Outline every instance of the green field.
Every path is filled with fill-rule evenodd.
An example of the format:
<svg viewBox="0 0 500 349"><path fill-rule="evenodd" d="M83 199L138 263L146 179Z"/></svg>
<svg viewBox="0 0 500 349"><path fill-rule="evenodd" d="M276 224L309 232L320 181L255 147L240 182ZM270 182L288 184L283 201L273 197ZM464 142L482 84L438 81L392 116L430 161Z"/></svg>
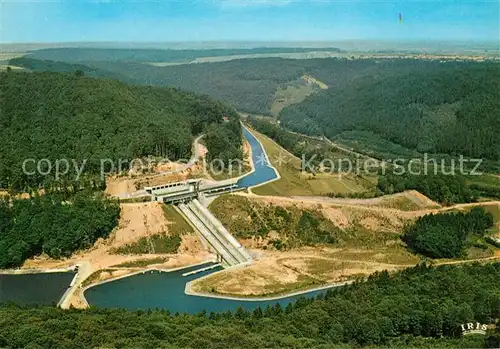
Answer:
<svg viewBox="0 0 500 349"><path fill-rule="evenodd" d="M271 162L280 173L281 179L253 189L252 192L259 195L298 196L326 195L328 193L339 193L344 194L362 192L367 190L354 175L318 174L315 176L301 171L301 160L284 149L271 139L252 129L253 134L262 142ZM285 161L279 161L280 157Z"/></svg>
<svg viewBox="0 0 500 349"><path fill-rule="evenodd" d="M485 236L470 235L468 238L467 259L476 259L490 257L499 253L500 249L495 244L488 241L488 237L495 236L500 237L500 204L489 204L485 203L480 205L487 212L491 213L493 217L493 226L486 230ZM474 207L470 206L471 207L465 207L458 209L454 209L447 211L447 213L468 212Z"/></svg>
<svg viewBox="0 0 500 349"><path fill-rule="evenodd" d="M494 226L488 230L488 233L493 234L500 234L500 205L498 204L492 203L494 204L490 204L484 203L486 204L481 204L481 207L483 207L485 211L491 213L493 217ZM470 211L473 207L466 207L464 208L459 209L461 210L454 209L449 211L450 212L466 212Z"/></svg>

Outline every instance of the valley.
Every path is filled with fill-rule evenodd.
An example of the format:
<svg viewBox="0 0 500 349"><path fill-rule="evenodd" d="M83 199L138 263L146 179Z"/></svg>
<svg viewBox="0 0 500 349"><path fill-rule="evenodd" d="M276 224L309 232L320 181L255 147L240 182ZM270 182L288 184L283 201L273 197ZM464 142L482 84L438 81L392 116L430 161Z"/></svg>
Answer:
<svg viewBox="0 0 500 349"><path fill-rule="evenodd" d="M29 278L32 273L59 270L76 272L69 287L54 284L53 297L69 317L76 316L73 307L94 318L131 313L113 307L138 311L153 307L162 310L144 312L158 319L194 319L209 326L229 315L233 321L294 321L295 317L327 317L329 307L338 308L338 294L352 307L361 301L376 315L370 297L396 303L393 307L407 315L406 300L428 316L433 312L421 303L434 301L442 320L448 309L436 294L444 294L454 312L471 313L480 300L489 300L479 311L493 313L500 248L495 242L500 236L500 194L495 117L498 108L495 87L498 65L495 59L450 57L440 55L375 53L357 55L326 48L309 57L312 51L279 53L267 48L267 53L214 51L215 57L191 50L172 52L166 61L163 51L51 49L11 59L8 66L25 68L0 72L2 147L0 158L0 245L2 272ZM446 162L463 154L484 158L483 175L395 174L398 167L390 160L419 158L428 153ZM26 158L49 160L46 174L30 176L21 171ZM351 308L338 311L346 328L354 328L347 318L360 316L359 322L373 323L364 312ZM52 172L64 157L86 166L61 173ZM387 342L362 337L368 331L346 332L344 336L359 344ZM451 293L460 288L476 289L477 298ZM20 315L24 310L1 305L0 311ZM226 170L234 160L242 166L238 173ZM223 194L204 189L221 185ZM441 326L440 333L451 333L451 325ZM345 332L331 328L328 336ZM397 333L407 333L391 322ZM361 300L350 301L358 291Z"/></svg>

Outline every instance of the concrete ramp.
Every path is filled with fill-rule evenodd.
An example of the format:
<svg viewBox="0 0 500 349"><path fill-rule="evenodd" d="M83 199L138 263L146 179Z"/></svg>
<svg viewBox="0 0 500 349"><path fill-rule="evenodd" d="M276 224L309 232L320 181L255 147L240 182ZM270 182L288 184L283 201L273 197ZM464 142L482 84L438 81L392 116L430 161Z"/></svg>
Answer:
<svg viewBox="0 0 500 349"><path fill-rule="evenodd" d="M198 217L191 209L187 204L182 203L178 206L180 210L199 232L202 236L222 259L223 265L227 266L231 266L239 264L238 260L234 257L229 249L219 240L217 235L209 229L203 220Z"/></svg>
<svg viewBox="0 0 500 349"><path fill-rule="evenodd" d="M189 204L195 207L195 209L199 215L203 217L208 224L210 224L213 230L217 232L225 243L230 245L235 252L235 254L240 263L244 263L248 262L252 260L251 256L245 248L233 237L216 217L196 199Z"/></svg>
<svg viewBox="0 0 500 349"><path fill-rule="evenodd" d="M202 206L198 200L194 199L188 203L181 203L178 207L185 216L200 233L203 237L221 258L222 262L225 267L251 262L252 258L248 252L222 225L206 208Z"/></svg>

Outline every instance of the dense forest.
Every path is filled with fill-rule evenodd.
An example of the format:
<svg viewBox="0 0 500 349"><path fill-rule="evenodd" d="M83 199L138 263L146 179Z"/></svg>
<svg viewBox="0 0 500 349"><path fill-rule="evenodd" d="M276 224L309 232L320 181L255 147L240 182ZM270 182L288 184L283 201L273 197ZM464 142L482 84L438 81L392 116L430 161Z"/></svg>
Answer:
<svg viewBox="0 0 500 349"><path fill-rule="evenodd" d="M234 118L223 125L212 124L205 128L204 132L205 134L204 141L209 151L207 155L207 160L212 163L215 170L228 169L227 165L233 163L234 160L243 159L243 150L241 146L242 139L240 122L238 118ZM216 159L218 161L212 161Z"/></svg>
<svg viewBox="0 0 500 349"><path fill-rule="evenodd" d="M26 259L44 253L53 258L69 257L75 251L91 247L97 239L107 237L117 224L120 214L120 208L118 203L97 192L85 190L70 196L60 193L47 193L27 199L13 198L6 196L0 197L0 269L20 266Z"/></svg>
<svg viewBox="0 0 500 349"><path fill-rule="evenodd" d="M416 252L432 258L456 258L465 256L468 245L468 238L473 234L483 237L487 229L493 226L493 216L480 207L474 207L471 211L466 213L458 212L453 213L431 214L418 218L414 224L406 227L403 237L403 241L408 245L408 247Z"/></svg>
<svg viewBox="0 0 500 349"><path fill-rule="evenodd" d="M477 158L500 159L500 124L497 119L500 112L500 63L445 62L419 62L405 61L409 69L398 74L377 76L358 79L346 85L341 89L330 89L308 97L302 103L285 108L280 115L282 125L295 131L309 134L324 135L333 138L345 131L370 131L392 142L420 152L458 154Z"/></svg>
<svg viewBox="0 0 500 349"><path fill-rule="evenodd" d="M302 299L284 309L276 306L250 312L239 309L233 312L192 315L180 314L169 314L167 310L140 310L134 312L116 309L64 310L48 307L26 308L11 306L0 306L0 347L15 348L92 348L99 347L174 348L346 348L372 345L397 348L408 347L435 348L498 348L500 344L500 326L488 330L487 335L461 335L461 324L470 323L493 324L500 319L500 263L431 267L421 265L392 275L385 272L376 273L364 281L331 290L318 299Z"/></svg>
<svg viewBox="0 0 500 349"><path fill-rule="evenodd" d="M264 240L269 237L269 231L275 233L277 237L269 241L272 246L279 250L288 250L305 246L315 246L329 244L339 244L350 234L338 227L325 217L320 210L291 207L285 207L263 204L241 197L229 195L220 197L209 206L221 223L238 238ZM234 219L234 217L251 217L251 219ZM231 215L226 214L231 211Z"/></svg>
<svg viewBox="0 0 500 349"><path fill-rule="evenodd" d="M208 95L219 100L229 103L239 110L252 113L270 115L270 108L275 98L275 94L278 88L286 86L289 82L297 80L304 74L308 74L323 81L332 89L340 89L355 79L364 76L390 75L409 68L399 63L387 62L379 64L372 60L359 60L351 61L340 59L307 59L303 60L274 58L241 59L224 62L189 64L169 66L158 66L130 61L120 62L114 61L112 57L103 57L99 60L91 59L84 61L78 60L78 64L70 59L64 62L50 62L49 57L44 57L49 60L36 60L30 56L9 60L12 65L21 66L33 71L59 71L74 66L73 70L85 70L94 75L109 77L114 74L117 79L125 82L145 85L168 86ZM62 56L57 59L63 60Z"/></svg>
<svg viewBox="0 0 500 349"><path fill-rule="evenodd" d="M379 176L377 187L384 194L391 194L408 190L416 190L425 195L433 200L445 205L450 205L458 203L466 203L477 201L477 195L481 193L471 189L466 183L465 177L458 175L452 176L439 174L415 175L407 173L400 175L388 171L384 174Z"/></svg>
<svg viewBox="0 0 500 349"><path fill-rule="evenodd" d="M212 155L222 153L233 158L241 158L241 132L236 111L207 97L199 96L169 88L130 86L117 81L88 78L84 76L85 72L77 69L76 73L0 73L0 127L2 134L0 141L0 187L20 191L29 191L54 181L56 160L65 159L69 162L68 171L60 180L74 180L78 172L85 174L99 174L102 168L105 172L119 169L119 160L124 171L134 158L150 156L165 156L172 160L190 157L194 135L202 133L208 128L211 133L220 133L228 138L224 144L213 142L207 144ZM225 115L231 122L222 122ZM24 172L23 162L29 160L26 164ZM36 164L42 164L37 171ZM62 168L66 170L66 162Z"/></svg>
<svg viewBox="0 0 500 349"><path fill-rule="evenodd" d="M500 160L500 125L495 118L500 112L500 65L495 62L446 62L407 59L379 60L316 59L298 60L275 58L247 59L224 62L159 67L135 62L115 62L111 56L98 61L92 58L87 61L79 60L79 67L86 66L90 74L112 77L132 83L175 87L208 95L231 104L241 111L269 115L276 91L304 74L308 74L327 84L329 88L309 96L302 102L285 108L279 116L283 126L298 132L313 135L325 135L333 139L349 132L369 132L382 139L412 151L458 155ZM60 69L57 64L25 58L10 61L16 65L39 71Z"/></svg>
<svg viewBox="0 0 500 349"><path fill-rule="evenodd" d="M41 60L30 58L28 56L23 57L12 60L12 64L17 65L17 64L29 71L36 72L47 72L70 73L75 73L79 72L79 74L89 77L96 77L119 80L122 82L129 83L134 82L124 75L96 68L92 68L83 64L75 63L58 62L46 60Z"/></svg>

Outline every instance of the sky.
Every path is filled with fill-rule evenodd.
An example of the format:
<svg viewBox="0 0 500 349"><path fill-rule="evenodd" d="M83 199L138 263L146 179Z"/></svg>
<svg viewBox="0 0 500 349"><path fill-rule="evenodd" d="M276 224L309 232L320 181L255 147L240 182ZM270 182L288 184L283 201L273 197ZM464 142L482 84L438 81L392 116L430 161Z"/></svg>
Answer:
<svg viewBox="0 0 500 349"><path fill-rule="evenodd" d="M116 42L249 41L316 41L361 40L412 41L420 40L447 41L499 41L500 1L417 1L293 0L139 0L134 1L104 0L89 1L79 0L0 0L0 43L65 42ZM399 12L403 22L399 23Z"/></svg>

